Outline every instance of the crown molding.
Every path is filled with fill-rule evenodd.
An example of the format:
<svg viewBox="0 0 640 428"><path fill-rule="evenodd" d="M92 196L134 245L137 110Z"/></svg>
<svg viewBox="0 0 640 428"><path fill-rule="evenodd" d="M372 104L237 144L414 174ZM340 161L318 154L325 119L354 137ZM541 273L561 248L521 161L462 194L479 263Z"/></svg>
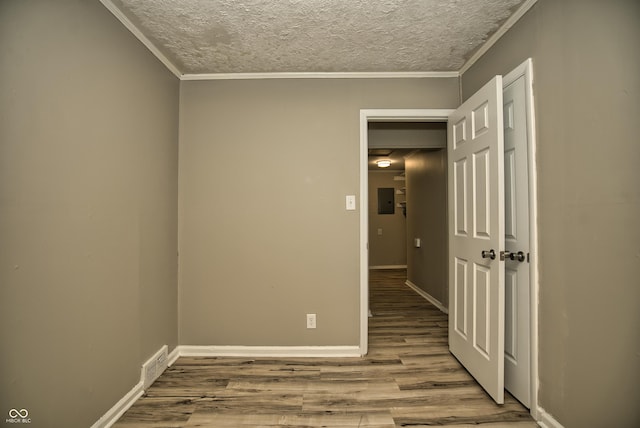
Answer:
<svg viewBox="0 0 640 428"><path fill-rule="evenodd" d="M526 0L500 27L463 65L458 72L460 76L466 72L470 68L518 21L536 4L538 0Z"/></svg>
<svg viewBox="0 0 640 428"><path fill-rule="evenodd" d="M161 52L157 48L120 10L111 0L100 0L101 3L147 48L177 77L181 78L182 74L174 64Z"/></svg>
<svg viewBox="0 0 640 428"><path fill-rule="evenodd" d="M458 78L460 74L456 71L445 71L441 72L284 72L250 73L217 73L195 74L182 74L181 80L189 81L196 80L243 80L276 79L378 79L411 78Z"/></svg>

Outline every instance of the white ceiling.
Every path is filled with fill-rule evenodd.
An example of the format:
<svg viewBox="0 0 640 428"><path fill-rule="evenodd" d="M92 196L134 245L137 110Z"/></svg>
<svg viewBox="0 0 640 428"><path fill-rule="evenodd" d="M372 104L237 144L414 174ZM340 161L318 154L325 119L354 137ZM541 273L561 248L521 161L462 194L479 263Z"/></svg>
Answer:
<svg viewBox="0 0 640 428"><path fill-rule="evenodd" d="M500 26L524 4L525 0L100 0L178 75L245 73L336 73L457 72Z"/></svg>

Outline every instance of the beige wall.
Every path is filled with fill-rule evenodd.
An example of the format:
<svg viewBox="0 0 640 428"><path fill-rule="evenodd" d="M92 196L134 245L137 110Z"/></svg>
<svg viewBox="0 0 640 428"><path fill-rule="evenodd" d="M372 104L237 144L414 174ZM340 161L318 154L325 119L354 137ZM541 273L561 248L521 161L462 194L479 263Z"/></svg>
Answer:
<svg viewBox="0 0 640 428"><path fill-rule="evenodd" d="M11 408L28 409L32 427L90 426L138 383L142 363L164 344L177 345L177 139L179 83L99 2L3 0L0 6L0 413L4 419Z"/></svg>
<svg viewBox="0 0 640 428"><path fill-rule="evenodd" d="M459 104L457 78L432 79L359 79L219 81L183 82L181 87L179 220L180 250L180 343L187 345L359 345L359 211L345 211L345 194L359 195L359 110L363 108L451 108ZM317 313L317 330L305 329L305 313Z"/></svg>
<svg viewBox="0 0 640 428"><path fill-rule="evenodd" d="M405 180L399 181L393 178L402 175L404 171L373 171L368 172L369 228L369 267L394 266L403 266L407 265L406 234L406 219L401 208L397 207L398 203L405 201L405 195L396 193L405 188ZM396 208L394 214L378 214L378 188L394 188L394 200ZM382 229L382 234L378 235L378 229Z"/></svg>
<svg viewBox="0 0 640 428"><path fill-rule="evenodd" d="M405 161L407 196L407 248L408 280L426 292L446 307L448 303L447 262L448 241L447 216L447 181L446 148L432 151L424 151L414 154ZM421 248L416 248L414 244L414 238L421 238ZM442 137L446 140L446 134Z"/></svg>
<svg viewBox="0 0 640 428"><path fill-rule="evenodd" d="M528 57L532 57L534 67L538 154L540 298L540 404L566 427L640 426L640 333L640 285L640 146L635 128L640 112L640 3L636 1L575 1L539 0L536 6L472 68L464 74L462 83L465 99L495 74L505 74Z"/></svg>

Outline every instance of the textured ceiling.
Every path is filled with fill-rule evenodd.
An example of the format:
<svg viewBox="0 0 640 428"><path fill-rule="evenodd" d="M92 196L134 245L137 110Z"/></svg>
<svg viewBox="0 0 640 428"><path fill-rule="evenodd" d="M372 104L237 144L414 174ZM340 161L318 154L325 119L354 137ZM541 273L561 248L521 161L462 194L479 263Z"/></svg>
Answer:
<svg viewBox="0 0 640 428"><path fill-rule="evenodd" d="M301 72L409 72L458 71L466 61L509 16L522 4L522 0L212 0L109 0L182 74Z"/></svg>

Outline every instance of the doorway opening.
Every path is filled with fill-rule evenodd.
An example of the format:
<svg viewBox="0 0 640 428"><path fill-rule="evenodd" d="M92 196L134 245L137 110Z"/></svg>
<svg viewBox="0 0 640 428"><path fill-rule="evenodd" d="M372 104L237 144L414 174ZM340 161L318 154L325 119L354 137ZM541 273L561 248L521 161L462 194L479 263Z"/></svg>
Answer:
<svg viewBox="0 0 640 428"><path fill-rule="evenodd" d="M454 110L446 109L421 109L381 110L376 109L372 110L360 110L360 208L360 261L360 353L364 355L368 350L369 282L369 178L369 149L384 148L390 147L375 147L375 142L370 147L369 136L371 129L370 124L387 124L375 126L372 128L382 129L384 134L393 127L392 123L441 123L446 122L449 115ZM383 138L379 144L385 146L394 146ZM420 148L414 145L413 150Z"/></svg>
<svg viewBox="0 0 640 428"><path fill-rule="evenodd" d="M369 269L405 268L407 272L407 284L441 310L447 314L447 206L446 191L447 183L446 162L447 122L372 122L368 123L369 215ZM384 198L384 191L392 192L392 210L385 212L380 212L380 203L387 208L391 203ZM377 164L389 161L389 166L381 167Z"/></svg>

